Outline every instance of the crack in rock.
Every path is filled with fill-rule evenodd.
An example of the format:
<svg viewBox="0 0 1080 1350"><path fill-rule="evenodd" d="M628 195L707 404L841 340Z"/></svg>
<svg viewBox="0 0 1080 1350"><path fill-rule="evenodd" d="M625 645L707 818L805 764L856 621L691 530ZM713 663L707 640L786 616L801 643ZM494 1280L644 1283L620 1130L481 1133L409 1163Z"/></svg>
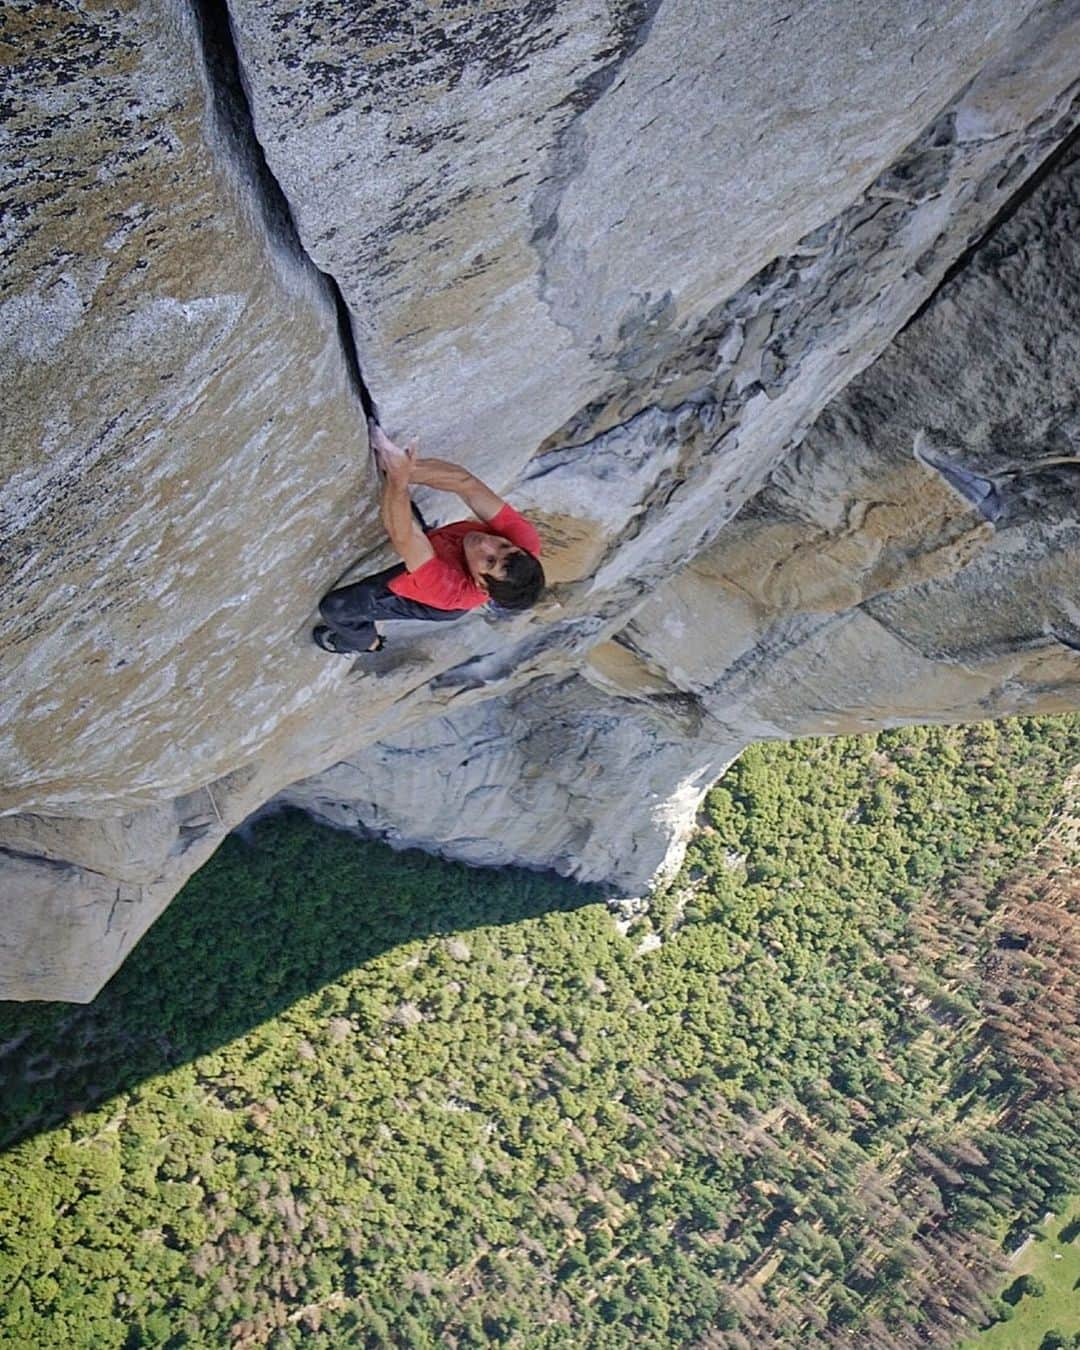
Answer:
<svg viewBox="0 0 1080 1350"><path fill-rule="evenodd" d="M305 248L295 222L292 208L281 184L269 166L265 151L257 136L245 74L234 35L231 14L225 0L190 0L203 66L209 112L215 133L212 139L246 189L249 202L254 206L258 224L278 256L283 255L314 276L334 311L339 341L352 391L370 420L379 421L378 408L363 376L351 313L335 277L319 267Z"/></svg>

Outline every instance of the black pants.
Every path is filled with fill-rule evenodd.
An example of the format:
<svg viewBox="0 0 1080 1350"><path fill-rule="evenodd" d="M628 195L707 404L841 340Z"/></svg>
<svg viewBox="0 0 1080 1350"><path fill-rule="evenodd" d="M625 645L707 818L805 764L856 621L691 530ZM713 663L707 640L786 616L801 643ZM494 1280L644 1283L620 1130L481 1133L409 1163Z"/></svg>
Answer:
<svg viewBox="0 0 1080 1350"><path fill-rule="evenodd" d="M319 607L323 620L335 634L339 650L362 652L370 648L376 636L375 624L376 620L404 620L447 621L458 619L469 610L444 610L396 595L389 590L388 583L406 570L403 562L353 584L333 590L322 598Z"/></svg>

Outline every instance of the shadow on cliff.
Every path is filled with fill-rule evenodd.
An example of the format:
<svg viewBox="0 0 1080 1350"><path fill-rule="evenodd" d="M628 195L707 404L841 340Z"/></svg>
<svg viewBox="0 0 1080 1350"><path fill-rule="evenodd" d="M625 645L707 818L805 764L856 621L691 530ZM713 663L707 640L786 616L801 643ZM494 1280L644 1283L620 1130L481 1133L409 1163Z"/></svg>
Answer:
<svg viewBox="0 0 1080 1350"><path fill-rule="evenodd" d="M279 1014L298 1000L388 950L418 938L494 924L509 924L555 910L568 911L599 900L599 892L548 874L471 868L412 852L403 853L323 827L296 811L257 821L246 843L233 835L182 891L92 1003L0 1003L0 1148L46 1129L222 1045Z"/></svg>

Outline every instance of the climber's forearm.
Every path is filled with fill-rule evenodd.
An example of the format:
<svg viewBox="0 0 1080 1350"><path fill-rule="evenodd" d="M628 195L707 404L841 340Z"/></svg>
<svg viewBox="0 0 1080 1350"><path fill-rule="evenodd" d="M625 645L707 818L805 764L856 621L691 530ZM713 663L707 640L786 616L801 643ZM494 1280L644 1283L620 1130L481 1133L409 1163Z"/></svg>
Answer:
<svg viewBox="0 0 1080 1350"><path fill-rule="evenodd" d="M413 463L411 478L413 483L444 491L452 492L459 496L479 519L486 522L492 519L504 506L504 501L481 480L462 466L436 458L417 458Z"/></svg>
<svg viewBox="0 0 1080 1350"><path fill-rule="evenodd" d="M437 458L424 457L414 460L411 475L412 483L463 495L473 481L479 481L463 466Z"/></svg>
<svg viewBox="0 0 1080 1350"><path fill-rule="evenodd" d="M412 513L408 484L404 479L387 475L384 486L381 505L383 523L392 546L405 563L409 571L415 571L435 554L429 541L417 524Z"/></svg>

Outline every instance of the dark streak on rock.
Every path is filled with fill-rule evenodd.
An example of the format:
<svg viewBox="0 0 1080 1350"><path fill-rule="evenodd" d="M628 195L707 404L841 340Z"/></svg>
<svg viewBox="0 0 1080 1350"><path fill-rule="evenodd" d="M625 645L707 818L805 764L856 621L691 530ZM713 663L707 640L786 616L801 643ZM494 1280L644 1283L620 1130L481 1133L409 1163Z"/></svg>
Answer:
<svg viewBox="0 0 1080 1350"><path fill-rule="evenodd" d="M1049 154L1029 177L1023 179L1017 189L947 268L934 292L912 314L897 334L897 339L916 323L931 305L937 301L955 277L962 273L972 262L977 254L996 232L1038 188L1041 184L1058 171L1080 141L1080 126L1076 126L1053 152ZM1006 172L1007 179L1017 167L1015 162Z"/></svg>
<svg viewBox="0 0 1080 1350"><path fill-rule="evenodd" d="M90 870L81 868L75 864L46 857L15 848L0 845L0 858L11 858L45 868L53 869L58 873L70 873Z"/></svg>

